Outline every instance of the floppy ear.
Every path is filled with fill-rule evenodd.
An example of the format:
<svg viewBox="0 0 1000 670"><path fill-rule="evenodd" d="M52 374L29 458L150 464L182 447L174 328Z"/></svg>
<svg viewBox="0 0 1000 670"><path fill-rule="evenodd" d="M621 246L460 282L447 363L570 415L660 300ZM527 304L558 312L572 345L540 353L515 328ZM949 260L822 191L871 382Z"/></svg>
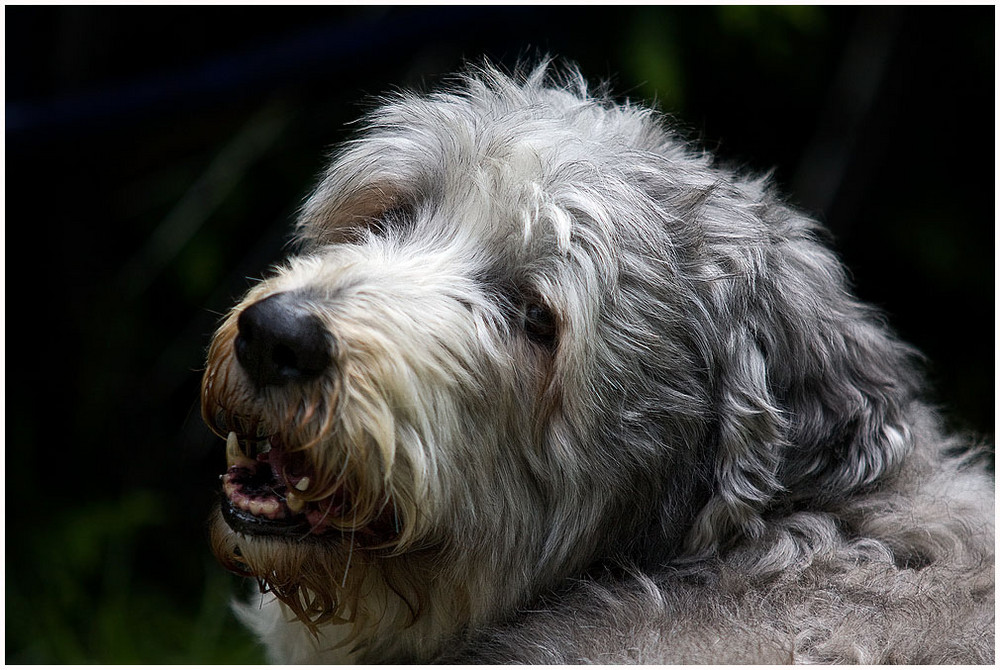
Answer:
<svg viewBox="0 0 1000 670"><path fill-rule="evenodd" d="M708 300L708 310L716 321L717 347L714 353L714 493L697 520L690 541L694 549L708 549L738 534L758 535L764 528L762 514L778 505L822 504L869 486L896 471L913 443L903 418L917 391L914 352L893 337L877 312L852 298L841 263L815 239L815 224L782 208L774 209L778 222L765 245L728 251L744 258L730 261L741 269L724 289L715 286Z"/></svg>

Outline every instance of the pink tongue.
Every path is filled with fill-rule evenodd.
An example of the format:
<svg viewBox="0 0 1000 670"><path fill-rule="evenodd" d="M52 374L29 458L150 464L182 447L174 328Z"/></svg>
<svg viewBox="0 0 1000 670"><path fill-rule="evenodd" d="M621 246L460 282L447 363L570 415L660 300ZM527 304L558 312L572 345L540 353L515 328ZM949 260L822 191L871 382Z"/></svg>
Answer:
<svg viewBox="0 0 1000 670"><path fill-rule="evenodd" d="M257 455L257 461L269 464L276 479L280 482L286 482L293 485L299 481L302 477L294 471L294 459L290 457L280 449L272 448L271 450Z"/></svg>

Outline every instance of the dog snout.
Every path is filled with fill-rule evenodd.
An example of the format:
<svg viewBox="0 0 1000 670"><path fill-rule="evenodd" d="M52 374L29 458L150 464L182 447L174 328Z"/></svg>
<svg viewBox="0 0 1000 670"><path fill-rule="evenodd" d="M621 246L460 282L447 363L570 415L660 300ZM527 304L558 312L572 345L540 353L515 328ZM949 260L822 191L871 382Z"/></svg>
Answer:
<svg viewBox="0 0 1000 670"><path fill-rule="evenodd" d="M282 385L309 380L321 376L332 364L333 340L322 322L302 304L300 296L290 292L284 292L267 297L245 308L238 317L238 332L234 344L237 359L248 375L257 386Z"/></svg>

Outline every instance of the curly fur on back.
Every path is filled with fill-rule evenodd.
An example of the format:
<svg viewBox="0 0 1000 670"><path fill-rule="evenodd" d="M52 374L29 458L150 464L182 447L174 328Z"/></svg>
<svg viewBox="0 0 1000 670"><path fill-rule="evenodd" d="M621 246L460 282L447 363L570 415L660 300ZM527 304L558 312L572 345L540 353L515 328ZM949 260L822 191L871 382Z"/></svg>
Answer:
<svg viewBox="0 0 1000 670"><path fill-rule="evenodd" d="M213 408L244 404L274 423L272 405L248 401L245 386L230 392L208 383L236 364L219 352L235 338L235 314L270 293L300 291L340 343L357 327L394 355L392 374L367 359L363 369L380 381L405 375L413 387L397 391L387 382L370 402L396 419L362 469L402 505L404 543L388 551L297 549L295 568L286 567L292 545L268 539L266 569L254 570L254 541L217 524L218 551L267 583L282 578L288 604L308 572L311 592L330 590L326 602L343 601L348 569L367 570L350 602L368 617L334 650L347 624L326 622L314 637L278 603L242 611L279 660L420 660L569 663L660 662L984 663L993 661L993 480L973 464L972 445L946 434L925 400L915 352L896 338L877 311L855 299L819 224L782 202L767 180L733 173L684 142L650 109L592 94L575 71L554 83L550 67L542 66L515 78L485 67L462 79L458 88L426 96L399 93L371 115L361 136L339 153L301 214L302 255L250 294L216 339L206 380L206 416L226 433ZM411 621L395 618L384 594L365 610L371 575L416 592L420 605ZM343 451L328 420L315 438L316 462L336 473ZM553 313L553 331L541 345L523 306L540 303ZM369 322L350 303L358 285L383 321Z"/></svg>

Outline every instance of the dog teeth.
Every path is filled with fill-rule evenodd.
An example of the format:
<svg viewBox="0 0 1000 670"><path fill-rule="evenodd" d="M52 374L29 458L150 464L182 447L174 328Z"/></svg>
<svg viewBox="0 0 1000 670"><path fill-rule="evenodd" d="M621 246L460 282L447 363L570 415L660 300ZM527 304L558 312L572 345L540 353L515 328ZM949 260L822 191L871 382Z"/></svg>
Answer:
<svg viewBox="0 0 1000 670"><path fill-rule="evenodd" d="M240 457L245 457L240 447L236 433L231 431L227 436L226 447L227 465L230 467L235 466Z"/></svg>
<svg viewBox="0 0 1000 670"><path fill-rule="evenodd" d="M261 500L253 499L248 501L248 509L254 516L265 516L273 519L277 514L279 510L279 504L277 500L271 499L267 499Z"/></svg>
<svg viewBox="0 0 1000 670"><path fill-rule="evenodd" d="M241 451L236 433L233 430L228 433L226 445L227 449L227 455L230 454L242 453Z"/></svg>
<svg viewBox="0 0 1000 670"><path fill-rule="evenodd" d="M254 465L254 461L247 457L239 443L236 433L231 431L227 436L226 449L227 467L241 466L242 467L250 467Z"/></svg>
<svg viewBox="0 0 1000 670"><path fill-rule="evenodd" d="M291 511L296 514L302 511L305 507L306 501L299 497L295 491L302 492L306 491L310 483L310 477L303 477L293 485L293 490L287 492L286 497L286 504Z"/></svg>
<svg viewBox="0 0 1000 670"><path fill-rule="evenodd" d="M300 498L292 492L289 492L286 497L285 503L291 511L296 514L302 511L305 505L305 501Z"/></svg>

